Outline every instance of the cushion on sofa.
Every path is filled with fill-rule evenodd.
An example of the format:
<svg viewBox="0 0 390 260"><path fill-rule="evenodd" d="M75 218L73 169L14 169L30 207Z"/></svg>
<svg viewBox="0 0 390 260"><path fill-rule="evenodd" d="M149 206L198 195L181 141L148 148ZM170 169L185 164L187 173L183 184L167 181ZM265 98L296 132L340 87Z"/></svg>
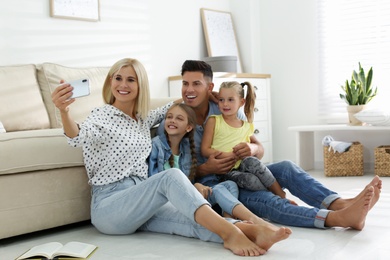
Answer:
<svg viewBox="0 0 390 260"><path fill-rule="evenodd" d="M42 98L36 76L36 69L35 65L29 64L30 65L8 66L0 67L0 121L3 123L4 127L7 132L27 130L49 128L49 118L44 104Z"/></svg>
<svg viewBox="0 0 390 260"><path fill-rule="evenodd" d="M104 104L102 96L102 89L104 82L109 70L109 67L90 67L84 68L68 67L51 63L42 63L38 68L38 80L41 90L44 102L50 118L50 124L52 128L58 128L62 127L60 115L58 110L51 101L51 94L58 85L61 79L68 81L84 78L89 78L91 86L91 93L89 96L78 98L70 107L73 118L78 122L83 121L93 108Z"/></svg>
<svg viewBox="0 0 390 260"><path fill-rule="evenodd" d="M6 131L1 121L0 122L0 133L5 133Z"/></svg>
<svg viewBox="0 0 390 260"><path fill-rule="evenodd" d="M0 175L51 169L67 167L82 166L84 165L83 161L82 150L81 148L75 148L68 145L62 129L58 128L59 129L46 129L26 131L8 132L5 134L0 134Z"/></svg>

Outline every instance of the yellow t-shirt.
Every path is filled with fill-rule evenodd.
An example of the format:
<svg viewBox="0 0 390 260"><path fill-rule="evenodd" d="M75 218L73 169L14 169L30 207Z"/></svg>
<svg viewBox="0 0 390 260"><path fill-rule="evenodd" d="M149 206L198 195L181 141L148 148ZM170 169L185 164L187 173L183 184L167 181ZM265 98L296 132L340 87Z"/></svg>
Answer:
<svg viewBox="0 0 390 260"><path fill-rule="evenodd" d="M231 126L226 123L221 115L213 115L210 117L214 117L216 121L215 124L213 140L211 148L221 151L226 152L231 152L234 146L242 142L250 142L250 136L252 136L254 132L254 127L253 123L250 123L246 121L243 121L243 125L241 127L237 128ZM239 159L233 168L236 168L240 165L241 161Z"/></svg>

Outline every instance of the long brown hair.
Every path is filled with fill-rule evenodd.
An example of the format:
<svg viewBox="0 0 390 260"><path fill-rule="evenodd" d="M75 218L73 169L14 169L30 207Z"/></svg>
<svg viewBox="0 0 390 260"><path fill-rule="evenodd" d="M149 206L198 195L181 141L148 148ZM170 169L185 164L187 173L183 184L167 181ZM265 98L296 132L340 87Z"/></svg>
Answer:
<svg viewBox="0 0 390 260"><path fill-rule="evenodd" d="M194 181L196 174L197 162L195 148L194 134L196 126L196 115L193 109L189 106L183 103L174 103L169 109L167 113L167 115L169 111L175 107L178 107L182 109L187 114L188 120L188 125L192 126L192 130L186 133L183 137L184 138L188 138L189 140L191 153L192 161L189 177L188 178L192 181ZM169 161L169 164L172 168L174 165L174 158L172 153L171 155L168 161ZM167 135L168 144L170 145L169 137L166 131L165 130L166 137Z"/></svg>

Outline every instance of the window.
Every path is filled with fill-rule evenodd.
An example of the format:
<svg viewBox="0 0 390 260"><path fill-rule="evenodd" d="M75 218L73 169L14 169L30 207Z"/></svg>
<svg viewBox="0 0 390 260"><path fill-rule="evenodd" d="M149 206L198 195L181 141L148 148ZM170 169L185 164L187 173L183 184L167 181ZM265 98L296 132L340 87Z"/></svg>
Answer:
<svg viewBox="0 0 390 260"><path fill-rule="evenodd" d="M319 115L330 122L334 119L346 114L346 103L340 99L339 95L342 91L340 86L345 84L346 79L350 80L353 70L358 70L360 62L366 73L373 66L373 87L378 87L378 92L377 96L373 98L369 104L370 107L376 107L390 111L390 103L386 98L390 97L390 81L385 79L390 76L390 1L386 0L317 0L319 33L320 67Z"/></svg>

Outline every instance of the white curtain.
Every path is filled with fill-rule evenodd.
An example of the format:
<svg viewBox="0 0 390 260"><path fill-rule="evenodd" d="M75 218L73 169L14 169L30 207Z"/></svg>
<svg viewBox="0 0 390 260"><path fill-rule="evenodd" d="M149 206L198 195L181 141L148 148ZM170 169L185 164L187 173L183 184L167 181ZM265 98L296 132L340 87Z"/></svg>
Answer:
<svg viewBox="0 0 390 260"><path fill-rule="evenodd" d="M319 114L322 118L326 118L330 122L335 119L346 114L346 103L340 99L339 95L342 91L340 86L345 84L346 79L350 80L353 70L358 70L360 62L366 73L373 66L373 87L378 87L378 94L368 103L369 107L379 108L390 112L390 81L385 78L390 76L390 0L317 0L318 6L317 14L318 14L320 62L320 69Z"/></svg>

